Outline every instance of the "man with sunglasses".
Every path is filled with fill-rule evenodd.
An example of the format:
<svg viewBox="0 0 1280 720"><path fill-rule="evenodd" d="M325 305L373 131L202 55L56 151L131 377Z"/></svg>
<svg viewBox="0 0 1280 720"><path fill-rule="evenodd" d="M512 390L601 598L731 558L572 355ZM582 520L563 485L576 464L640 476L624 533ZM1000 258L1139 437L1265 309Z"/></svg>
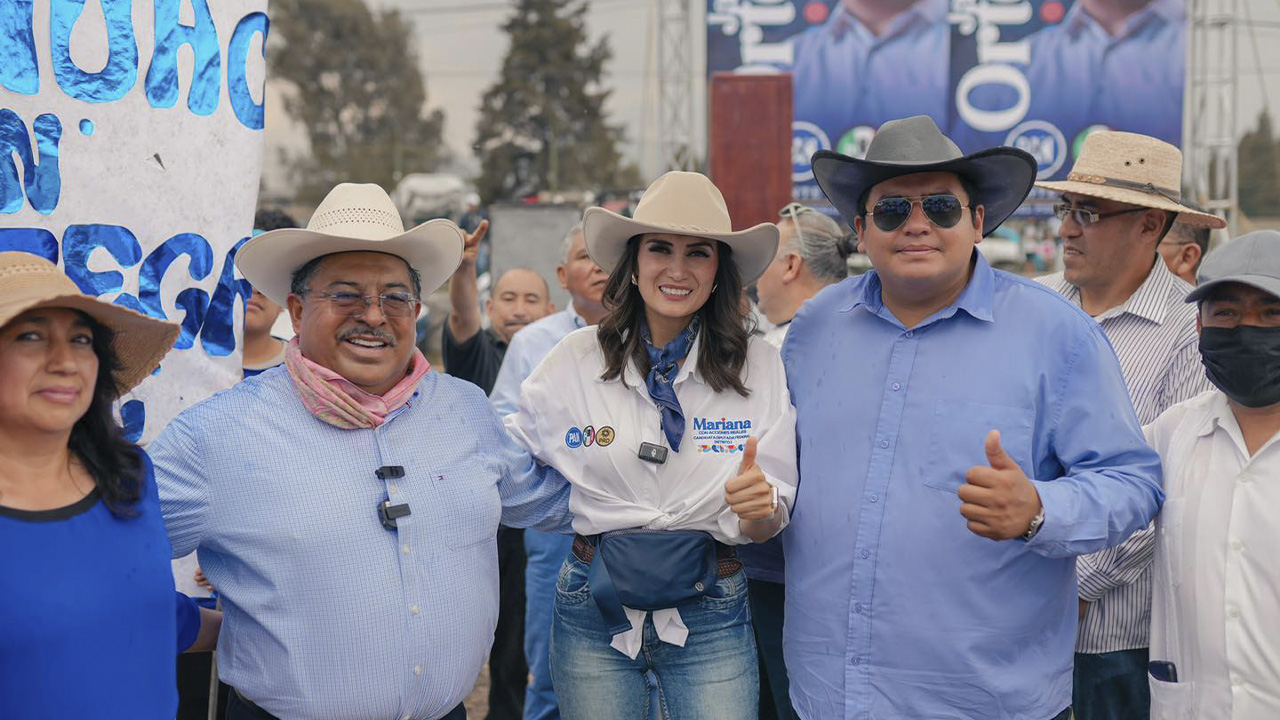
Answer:
<svg viewBox="0 0 1280 720"><path fill-rule="evenodd" d="M479 387L433 371L413 342L421 294L443 285L461 261L464 236L452 221L434 220L404 232L397 208L377 185L341 184L324 199L305 229L278 229L249 240L236 255L237 266L254 287L288 309L296 333L281 367L273 368L181 413L151 446L163 514L175 555L198 549L202 569L223 597L225 614L218 656L220 678L232 687L227 720L338 718L361 720L466 718L463 706L493 640L499 605L497 526L568 529L568 484L553 469L539 465L510 438Z"/></svg>
<svg viewBox="0 0 1280 720"><path fill-rule="evenodd" d="M1092 316L1115 348L1139 422L1149 424L1168 408L1211 388L1197 353L1196 308L1182 301L1193 287L1172 274L1157 251L1174 223L1206 229L1225 226L1223 220L1180 203L1181 155L1175 146L1145 135L1108 131L1091 134L1084 142L1079 158L1065 181L1040 183L1040 187L1062 194L1054 211L1059 219L1065 271L1038 279ZM1077 564L1081 622L1076 644L1073 703L1077 720L1125 720L1150 714L1147 669L1150 628L1152 529L1148 527L1117 547L1081 557Z"/></svg>
<svg viewBox="0 0 1280 720"><path fill-rule="evenodd" d="M1015 210L1032 187L1037 163L1024 151L1000 146L964 156L927 116L886 123L862 160L824 151L813 156L816 180L856 232L875 269L820 292L797 313L782 351L797 417L801 481L792 523L784 536L787 594L784 648L794 706L800 718L982 718L986 720L1047 720L1069 717L1076 615L1074 557L1117 544L1149 523L1162 502L1159 459L1146 444L1127 397L1118 363L1097 323L1041 285L991 268L975 246Z"/></svg>

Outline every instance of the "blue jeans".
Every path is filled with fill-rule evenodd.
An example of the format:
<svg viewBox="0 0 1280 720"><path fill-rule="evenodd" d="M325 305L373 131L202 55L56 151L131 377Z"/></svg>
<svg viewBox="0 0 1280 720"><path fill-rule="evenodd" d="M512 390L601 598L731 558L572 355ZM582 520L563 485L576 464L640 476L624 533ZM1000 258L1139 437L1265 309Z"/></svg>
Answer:
<svg viewBox="0 0 1280 720"><path fill-rule="evenodd" d="M525 573L526 612L525 621L524 652L531 676L525 693L524 720L559 720L560 714L552 681L549 653L552 616L555 599L557 575L565 559L570 553L573 536L525 530L524 541L527 558Z"/></svg>
<svg viewBox="0 0 1280 720"><path fill-rule="evenodd" d="M1126 720L1130 718L1147 718L1150 713L1150 692L1147 675L1149 652L1147 648L1096 654L1076 654L1073 693L1073 706L1077 720Z"/></svg>
<svg viewBox="0 0 1280 720"><path fill-rule="evenodd" d="M642 649L633 661L610 646L611 637L586 581L588 566L571 555L564 563L557 581L551 643L552 671L562 714L566 720L648 720L653 712L645 674L651 671L656 678L661 715L664 720L757 720L759 688L755 647L744 571L718 581L710 594L677 608L689 632L684 648L659 641L651 618L646 618Z"/></svg>

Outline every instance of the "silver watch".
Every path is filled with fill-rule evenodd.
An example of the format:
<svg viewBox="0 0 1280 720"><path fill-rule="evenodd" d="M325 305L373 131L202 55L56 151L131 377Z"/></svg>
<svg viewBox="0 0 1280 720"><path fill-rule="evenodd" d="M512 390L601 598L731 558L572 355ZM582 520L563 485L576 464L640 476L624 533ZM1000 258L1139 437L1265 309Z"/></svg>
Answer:
<svg viewBox="0 0 1280 720"><path fill-rule="evenodd" d="M1041 528L1045 519L1045 513L1043 505L1039 512L1031 521L1027 531L1021 538L1028 541L1034 538Z"/></svg>

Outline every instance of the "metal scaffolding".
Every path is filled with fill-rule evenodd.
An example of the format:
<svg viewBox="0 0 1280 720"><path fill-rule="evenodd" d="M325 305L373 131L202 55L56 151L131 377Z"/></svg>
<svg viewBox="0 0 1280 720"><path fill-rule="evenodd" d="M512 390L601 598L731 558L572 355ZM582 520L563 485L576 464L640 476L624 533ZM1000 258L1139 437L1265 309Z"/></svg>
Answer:
<svg viewBox="0 0 1280 720"><path fill-rule="evenodd" d="M1236 137L1239 65L1239 25L1242 0L1189 0L1190 31L1188 37L1188 95L1184 113L1184 184L1191 198L1227 219L1229 234L1236 235L1238 210L1238 162Z"/></svg>
<svg viewBox="0 0 1280 720"><path fill-rule="evenodd" d="M661 170L694 170L694 72L690 7L692 0L655 0L657 22L657 44L658 120L657 139Z"/></svg>

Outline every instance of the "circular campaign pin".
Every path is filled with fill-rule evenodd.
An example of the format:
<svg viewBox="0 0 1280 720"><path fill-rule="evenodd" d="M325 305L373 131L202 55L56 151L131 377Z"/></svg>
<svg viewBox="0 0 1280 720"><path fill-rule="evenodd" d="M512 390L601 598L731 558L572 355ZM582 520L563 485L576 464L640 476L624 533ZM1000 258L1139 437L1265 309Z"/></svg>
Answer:
<svg viewBox="0 0 1280 720"><path fill-rule="evenodd" d="M583 443L583 435L581 430L576 426L571 428L566 432L565 439L565 443L568 448L575 449L581 447Z"/></svg>

